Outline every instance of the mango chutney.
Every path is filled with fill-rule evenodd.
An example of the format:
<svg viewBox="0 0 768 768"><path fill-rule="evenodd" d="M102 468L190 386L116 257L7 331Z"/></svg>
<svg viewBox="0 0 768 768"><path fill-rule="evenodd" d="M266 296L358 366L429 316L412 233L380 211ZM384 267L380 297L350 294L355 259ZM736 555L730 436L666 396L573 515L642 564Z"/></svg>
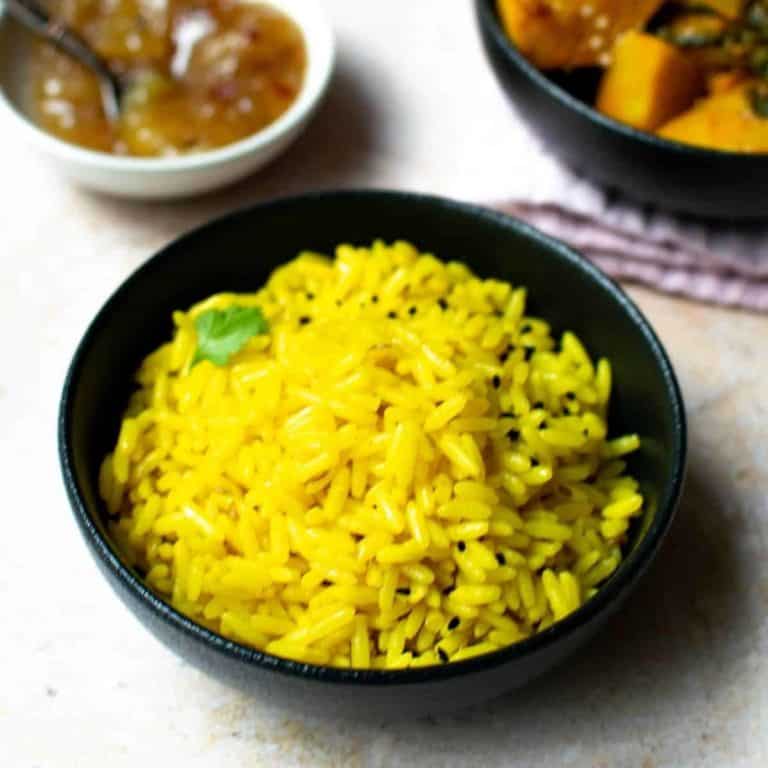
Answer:
<svg viewBox="0 0 768 768"><path fill-rule="evenodd" d="M38 43L32 56L31 73L33 117L40 126L63 140L95 150L121 155L152 157L192 153L220 147L250 136L279 118L295 102L303 83L306 66L306 48L301 30L287 15L267 5L229 0L53 0L50 9L77 31L127 84L119 120L110 123L103 111L97 80L92 73L47 43Z"/></svg>

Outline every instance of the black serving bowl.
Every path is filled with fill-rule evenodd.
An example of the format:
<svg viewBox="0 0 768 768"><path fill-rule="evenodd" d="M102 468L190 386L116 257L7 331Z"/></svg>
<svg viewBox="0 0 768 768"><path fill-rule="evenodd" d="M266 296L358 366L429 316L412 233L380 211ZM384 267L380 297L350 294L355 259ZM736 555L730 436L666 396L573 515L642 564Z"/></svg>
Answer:
<svg viewBox="0 0 768 768"><path fill-rule="evenodd" d="M553 75L540 71L521 54L506 35L497 13L495 0L475 0L476 15L484 48L497 78L512 102L546 144L570 165L608 187L619 190L638 201L697 216L731 220L764 219L768 214L768 154L746 154L703 149L663 139L608 118L590 106L594 101L598 81L595 72L583 71Z"/></svg>
<svg viewBox="0 0 768 768"><path fill-rule="evenodd" d="M221 218L174 241L129 277L98 313L78 346L65 382L60 407L58 441L64 481L78 525L92 554L114 590L141 622L174 651L214 675L281 704L327 713L372 716L411 716L451 709L488 699L525 682L558 662L587 640L623 602L652 561L671 522L683 481L686 439L683 402L671 365L651 327L627 296L601 272L570 249L519 222L498 213L442 199L394 192L351 191L323 193L265 203ZM140 359L171 336L171 313L218 291L254 291L264 284L272 270L305 249L331 253L338 242L370 244L375 239L407 239L447 260L462 260L479 274L529 286L530 310L549 319L555 331L574 330L594 353L611 358L616 388L610 415L611 432L639 431L643 446L630 464L650 502L648 516L635 527L625 561L597 595L571 616L528 640L486 656L444 666L400 671L360 671L313 666L274 657L223 638L183 616L147 588L139 576L123 563L104 526L105 508L98 495L98 471L103 456L112 448Z"/></svg>

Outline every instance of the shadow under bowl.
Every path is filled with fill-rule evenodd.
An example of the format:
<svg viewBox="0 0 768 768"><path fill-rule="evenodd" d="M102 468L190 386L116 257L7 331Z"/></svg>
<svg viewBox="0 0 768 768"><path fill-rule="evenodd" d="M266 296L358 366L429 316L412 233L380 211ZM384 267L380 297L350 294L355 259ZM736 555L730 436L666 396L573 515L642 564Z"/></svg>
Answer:
<svg viewBox="0 0 768 768"><path fill-rule="evenodd" d="M532 128L557 155L572 167L611 189L615 189L640 202L695 216L729 220L764 220L768 214L765 201L768 190L768 154L750 154L710 150L667 140L620 123L603 115L591 106L596 96L597 72L588 70L554 74L542 72L527 60L507 37L496 10L496 0L475 0L476 15L483 46L496 77L509 98Z"/></svg>
<svg viewBox="0 0 768 768"><path fill-rule="evenodd" d="M96 315L74 355L61 398L58 440L63 477L76 520L90 550L113 589L137 618L171 649L213 675L284 706L325 713L370 717L409 717L455 709L490 698L522 684L557 663L586 641L622 603L654 558L673 517L684 475L686 436L683 403L670 362L649 324L620 288L571 249L502 214L438 198L383 191L324 192L266 203L223 217L175 240L129 277ZM405 239L445 260L462 260L478 274L529 287L529 310L549 320L555 333L573 329L594 354L611 358L615 384L610 415L611 432L639 431L643 446L629 464L649 499L647 516L634 528L624 562L594 598L569 617L530 639L483 657L437 667L398 671L350 670L307 665L269 655L230 641L181 615L146 587L138 574L124 564L105 527L105 509L98 492L98 472L103 456L112 449L138 364L152 350L171 337L171 313L218 291L256 291L273 270L306 249L329 253L341 242L369 244L375 239Z"/></svg>

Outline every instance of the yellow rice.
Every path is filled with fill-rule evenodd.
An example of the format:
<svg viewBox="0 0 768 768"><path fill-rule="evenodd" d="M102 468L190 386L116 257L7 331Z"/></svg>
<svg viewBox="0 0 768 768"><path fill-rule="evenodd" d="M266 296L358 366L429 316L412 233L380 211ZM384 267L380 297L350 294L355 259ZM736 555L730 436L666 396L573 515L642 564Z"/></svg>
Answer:
<svg viewBox="0 0 768 768"><path fill-rule="evenodd" d="M144 575L149 586L187 616L227 637L283 657L338 667L395 669L462 660L507 646L546 628L580 607L618 567L631 519L642 514L643 500L621 457L639 447L637 435L607 439L606 413L612 385L609 361L593 362L575 334L564 332L558 343L545 320L525 316L526 289L495 280L479 280L463 264L442 262L408 244L375 242L370 248L339 246L334 261L308 252L276 271L258 294L218 294L173 317L174 337L145 359L114 450L103 462L99 486L111 517L110 530L125 559ZM191 365L196 346L195 318L206 310L234 305L260 307L271 327L221 367L207 361Z"/></svg>

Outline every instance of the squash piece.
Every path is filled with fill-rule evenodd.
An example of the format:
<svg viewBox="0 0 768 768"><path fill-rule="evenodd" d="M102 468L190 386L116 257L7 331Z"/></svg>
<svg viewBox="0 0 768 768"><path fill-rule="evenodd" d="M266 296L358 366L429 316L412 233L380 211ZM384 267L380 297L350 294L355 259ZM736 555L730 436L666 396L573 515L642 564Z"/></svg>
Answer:
<svg viewBox="0 0 768 768"><path fill-rule="evenodd" d="M497 0L498 11L507 34L525 57L541 69L569 69L583 66L606 65L610 60L610 53L618 36L631 29L642 27L662 4L664 0Z"/></svg>
<svg viewBox="0 0 768 768"><path fill-rule="evenodd" d="M731 90L748 79L749 79L749 74L742 70L728 70L711 73L707 78L707 92L711 95L716 95Z"/></svg>
<svg viewBox="0 0 768 768"><path fill-rule="evenodd" d="M703 92L704 82L699 70L680 50L651 35L637 32L629 32L618 41L615 48L612 63L603 77L598 94L597 105L598 110L610 117L642 130L652 131L692 105L697 96Z"/></svg>
<svg viewBox="0 0 768 768"><path fill-rule="evenodd" d="M753 153L768 152L768 117L761 117L753 106L752 96L756 83L752 81L722 93L703 99L687 112L674 119L662 127L658 132L661 137L702 147L727 151Z"/></svg>

